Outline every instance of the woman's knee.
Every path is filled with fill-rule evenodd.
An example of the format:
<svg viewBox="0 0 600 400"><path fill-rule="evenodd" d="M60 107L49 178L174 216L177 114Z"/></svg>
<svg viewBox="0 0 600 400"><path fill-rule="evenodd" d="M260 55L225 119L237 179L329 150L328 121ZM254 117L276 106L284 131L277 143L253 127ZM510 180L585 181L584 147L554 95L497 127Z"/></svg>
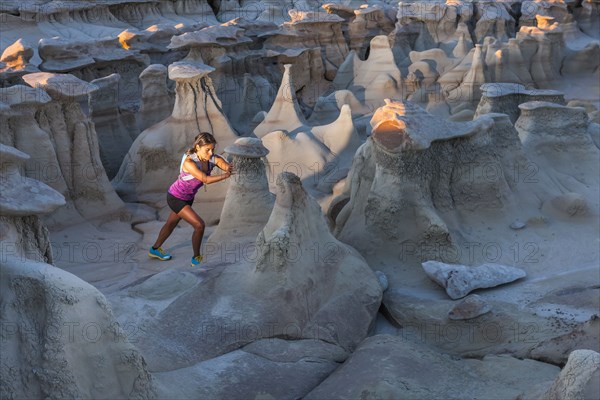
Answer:
<svg viewBox="0 0 600 400"><path fill-rule="evenodd" d="M199 219L195 221L194 222L192 225L195 231L203 231L205 228L205 224L203 220L201 219Z"/></svg>

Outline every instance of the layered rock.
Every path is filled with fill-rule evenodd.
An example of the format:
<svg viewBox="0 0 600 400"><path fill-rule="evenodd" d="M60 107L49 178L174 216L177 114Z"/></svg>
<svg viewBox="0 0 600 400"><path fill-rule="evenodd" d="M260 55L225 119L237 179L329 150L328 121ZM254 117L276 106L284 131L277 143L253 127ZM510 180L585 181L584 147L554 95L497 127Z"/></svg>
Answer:
<svg viewBox="0 0 600 400"><path fill-rule="evenodd" d="M476 11L474 16L477 22L475 26L474 33L477 42L482 43L485 37L491 36L497 40L503 42L514 36L515 21L509 13L509 9L507 4L493 1L478 1L476 4Z"/></svg>
<svg viewBox="0 0 600 400"><path fill-rule="evenodd" d="M119 108L118 88L121 77L117 74L113 74L89 82L99 88L89 94L88 105L91 119L94 123L98 139L101 160L109 179L113 178L117 172L127 152L138 132L136 127L134 114Z"/></svg>
<svg viewBox="0 0 600 400"><path fill-rule="evenodd" d="M0 245L2 257L0 264L0 288L3 310L0 319L3 329L0 347L3 361L0 367L1 395L6 398L73 397L106 398L154 398L153 384L140 353L129 343L124 332L117 323L105 298L98 290L71 274L52 266L54 256L48 230L39 218L65 205L65 197L40 181L22 175L20 169L29 156L13 147L0 144L0 155L2 162L0 173Z"/></svg>
<svg viewBox="0 0 600 400"><path fill-rule="evenodd" d="M529 60L529 71L533 80L540 89L549 88L560 79L560 67L563 57L564 46L563 33L558 24L554 23L552 19L547 17L538 16L538 27L522 27L516 35L520 47L525 60Z"/></svg>
<svg viewBox="0 0 600 400"><path fill-rule="evenodd" d="M289 10L291 21L283 23L278 30L269 32L263 48L278 51L289 49L308 49L313 48L324 49L322 53L322 63L324 67L324 78L332 81L338 69L348 54L348 47L344 38L341 25L344 20L336 15L322 12L309 12L294 10Z"/></svg>
<svg viewBox="0 0 600 400"><path fill-rule="evenodd" d="M178 370L154 373L159 398L175 397L179 399L212 398L301 398L328 376L347 358L348 353L338 346L317 339L297 340L287 340L276 338L258 340L240 349L212 359L201 362L189 368ZM189 379L190 373L195 379Z"/></svg>
<svg viewBox="0 0 600 400"><path fill-rule="evenodd" d="M254 250L234 263L179 297L157 316L156 323L139 342L153 370L180 368L220 355L262 338L283 337L291 339L320 339L351 350L366 336L381 299L381 289L377 278L359 254L348 246L338 241L328 233L327 225L316 202L303 189L299 178L287 172L278 177L276 202L267 224L257 238ZM204 306L190 315L189 306L200 302ZM239 326L239 334L221 334L216 331L225 329L229 332ZM176 335L169 327L177 322L178 328ZM352 310L352 313L339 313L339 309ZM209 325L217 330L206 331Z"/></svg>
<svg viewBox="0 0 600 400"><path fill-rule="evenodd" d="M138 116L138 125L141 132L168 117L172 111L174 102L174 97L169 91L167 87L167 76L168 72L167 67L161 64L151 64L140 74L139 78L141 85L141 100L140 110Z"/></svg>
<svg viewBox="0 0 600 400"><path fill-rule="evenodd" d="M354 18L348 25L349 48L357 54L359 58L363 60L366 58L370 43L375 36L382 35L387 35L392 32L395 26L395 19L393 13L393 9L382 4L369 5L363 4L357 9L353 9Z"/></svg>
<svg viewBox="0 0 600 400"><path fill-rule="evenodd" d="M471 24L473 9L472 5L459 2L444 3L440 2L414 2L414 3L401 3L398 8L396 27L390 35L394 48L394 55L399 65L406 66L406 58L411 51L423 51L438 47L449 53L454 48L458 45L461 47L472 46L471 35L466 24Z"/></svg>
<svg viewBox="0 0 600 400"><path fill-rule="evenodd" d="M84 114L77 100L97 90L97 86L88 83L68 74L36 73L23 76L24 80L32 87L43 89L54 99L39 108L33 117L33 108L28 111L30 118L12 118L15 141L15 147L25 152L36 155L29 168L33 171L37 171L50 169L51 173L41 173L41 180L61 193L71 205L63 211L76 210L76 215L67 216L61 213L53 216L52 224L66 224L76 222L79 215L87 219L120 215L124 210L124 204L112 188L100 159L98 140L93 122ZM48 153L40 156L39 145L43 143ZM32 140L32 132L36 132L36 140Z"/></svg>
<svg viewBox="0 0 600 400"><path fill-rule="evenodd" d="M600 39L600 23L598 17L600 14L600 8L597 2L590 0L586 0L581 3L581 8L577 8L573 10L573 14L574 14L579 26L584 33L596 39Z"/></svg>
<svg viewBox="0 0 600 400"><path fill-rule="evenodd" d="M580 163L591 159L598 153L588 132L589 120L584 108L578 107L570 107L545 101L531 101L519 105L521 114L515 125L524 148L530 154L540 156L551 162L556 166L568 163L576 153Z"/></svg>
<svg viewBox="0 0 600 400"><path fill-rule="evenodd" d="M558 104L565 104L564 96L561 92L552 90L527 90L524 86L519 84L497 83L487 83L480 87L482 94L481 98L476 109L475 118L486 113L500 113L508 115L513 124L519 118L520 112L519 105L526 102L533 101L539 101L550 102Z"/></svg>

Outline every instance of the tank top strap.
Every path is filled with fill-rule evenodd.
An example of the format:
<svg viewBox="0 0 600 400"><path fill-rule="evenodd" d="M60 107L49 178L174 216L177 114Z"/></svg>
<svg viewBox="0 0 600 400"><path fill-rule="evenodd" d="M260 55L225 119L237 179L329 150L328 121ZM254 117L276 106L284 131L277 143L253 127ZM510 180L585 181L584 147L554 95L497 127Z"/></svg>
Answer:
<svg viewBox="0 0 600 400"><path fill-rule="evenodd" d="M188 155L184 153L180 164L179 173L181 174L183 171L183 166L186 159Z"/></svg>

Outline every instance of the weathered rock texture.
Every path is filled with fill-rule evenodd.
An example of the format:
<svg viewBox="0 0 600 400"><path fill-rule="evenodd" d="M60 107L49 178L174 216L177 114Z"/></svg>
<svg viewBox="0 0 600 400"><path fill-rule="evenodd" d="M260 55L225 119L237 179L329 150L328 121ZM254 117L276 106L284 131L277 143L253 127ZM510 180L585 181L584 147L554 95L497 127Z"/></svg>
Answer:
<svg viewBox="0 0 600 400"><path fill-rule="evenodd" d="M1 345L2 358L1 375L2 398L74 397L81 398L123 399L131 398L148 399L155 397L152 379L140 354L128 341L126 336L114 318L109 305L103 295L94 287L71 274L46 264L15 257L7 257L0 265L3 311L1 319L2 326L6 328Z"/></svg>
<svg viewBox="0 0 600 400"><path fill-rule="evenodd" d="M231 161L235 171L229 186L218 226L208 239L208 242L215 246L220 247L236 238L249 236L253 241L269 219L274 203L274 195L269 192L269 185L265 165L263 161L268 152L259 139L253 138L240 138L233 144L225 148L225 152L233 157Z"/></svg>
<svg viewBox="0 0 600 400"><path fill-rule="evenodd" d="M444 246L450 245L452 240L448 227L437 210L451 210L456 208L483 209L501 208L507 202L510 191L508 183L503 179L492 182L472 176L467 178L460 170L465 163L496 162L502 166L502 151L493 149L491 134L494 123L492 119L481 118L474 122L464 123L448 122L433 116L409 102L387 101L387 105L377 110L372 119L373 135L356 153L353 165L348 177L345 195L333 202L348 200L347 204L333 217L336 222L336 233L340 239L366 251L370 248L395 243L412 242L419 246L426 243Z"/></svg>
<svg viewBox="0 0 600 400"><path fill-rule="evenodd" d="M516 122L519 117L520 113L519 105L526 102L533 101L542 101L556 103L561 105L565 104L564 96L561 92L550 90L527 90L524 86L519 84L497 83L489 83L481 85L482 96L477 107L474 118L487 113L500 113L509 115L510 119L512 123Z"/></svg>
<svg viewBox="0 0 600 400"><path fill-rule="evenodd" d="M41 221L39 216L51 213L57 208L65 205L65 200L62 195L44 183L22 175L21 170L24 164L30 157L26 154L10 146L0 144L0 157L2 161L0 172L0 224L1 228L0 241L3 263L9 255L23 259L30 259L53 264L53 255L48 230Z"/></svg>
<svg viewBox="0 0 600 400"><path fill-rule="evenodd" d="M590 399L597 398L600 394L600 354L591 350L574 350L569 356L567 363L550 389L545 393L543 397L550 400L583 399Z"/></svg>
<svg viewBox="0 0 600 400"><path fill-rule="evenodd" d="M558 372L558 367L530 360L521 360L504 356L489 356L479 360L460 360L431 350L427 347L410 341L398 336L376 335L365 340L343 365L305 397L305 399L388 398L416 399L445 397L452 398L463 398L467 397L497 399L513 398L529 389L532 381L538 382L552 379ZM367 367L376 364L378 368Z"/></svg>
<svg viewBox="0 0 600 400"><path fill-rule="evenodd" d="M475 267L469 267L462 265L452 265L434 261L428 261L422 264L427 275L446 290L446 292L452 299L456 299L464 297L473 290L477 289L494 287L500 285L525 277L526 273L522 269L495 264L485 264Z"/></svg>
<svg viewBox="0 0 600 400"><path fill-rule="evenodd" d="M123 212L123 202L119 199L107 178L104 168L100 160L98 140L93 123L83 112L77 101L97 89L96 86L80 80L71 75L43 73L26 74L22 78L36 89L20 85L0 90L0 96L3 102L10 104L13 114L8 117L8 132L4 137L5 143L33 156L24 163L25 176L40 180L63 195L68 204L45 219L49 225L68 225L86 219L110 216L120 216Z"/></svg>

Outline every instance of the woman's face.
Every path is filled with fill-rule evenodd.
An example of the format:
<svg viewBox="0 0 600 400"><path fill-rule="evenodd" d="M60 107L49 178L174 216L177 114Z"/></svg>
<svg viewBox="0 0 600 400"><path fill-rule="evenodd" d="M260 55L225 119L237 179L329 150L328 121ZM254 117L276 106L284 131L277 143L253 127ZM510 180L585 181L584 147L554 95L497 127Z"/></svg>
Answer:
<svg viewBox="0 0 600 400"><path fill-rule="evenodd" d="M215 146L214 144L208 144L201 146L197 145L196 148L196 154L199 158L200 160L205 161L209 160L213 155Z"/></svg>

